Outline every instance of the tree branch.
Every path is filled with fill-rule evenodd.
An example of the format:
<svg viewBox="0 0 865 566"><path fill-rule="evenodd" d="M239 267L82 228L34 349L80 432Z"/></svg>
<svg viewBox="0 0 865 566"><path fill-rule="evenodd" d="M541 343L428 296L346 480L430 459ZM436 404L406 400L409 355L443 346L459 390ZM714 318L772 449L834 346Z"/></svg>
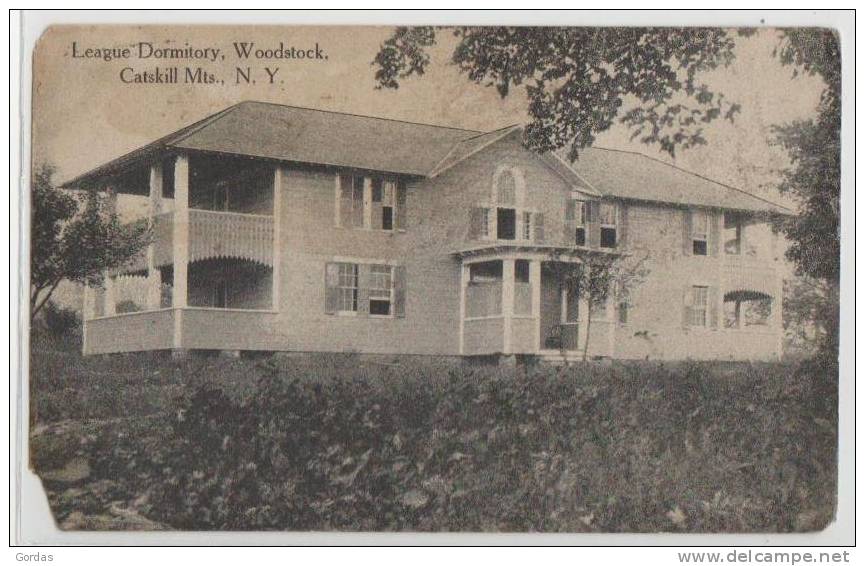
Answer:
<svg viewBox="0 0 865 566"><path fill-rule="evenodd" d="M58 286L62 279L56 279L54 283L50 287L45 295L37 305L32 309L31 314L31 322L35 317L37 313L42 309ZM36 295L38 297L38 291Z"/></svg>

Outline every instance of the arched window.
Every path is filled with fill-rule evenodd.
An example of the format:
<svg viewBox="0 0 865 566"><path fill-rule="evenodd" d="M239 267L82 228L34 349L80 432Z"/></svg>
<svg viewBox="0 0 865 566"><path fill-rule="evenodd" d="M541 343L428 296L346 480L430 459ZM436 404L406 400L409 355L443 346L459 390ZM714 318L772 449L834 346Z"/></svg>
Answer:
<svg viewBox="0 0 865 566"><path fill-rule="evenodd" d="M525 186L524 178L522 173L517 167L507 166L498 166L493 177L493 192L492 194L493 202L500 206L518 207L523 206Z"/></svg>
<svg viewBox="0 0 865 566"><path fill-rule="evenodd" d="M516 199L517 185L514 173L512 169L506 169L501 172L497 179L496 185L497 203L500 205L516 206Z"/></svg>

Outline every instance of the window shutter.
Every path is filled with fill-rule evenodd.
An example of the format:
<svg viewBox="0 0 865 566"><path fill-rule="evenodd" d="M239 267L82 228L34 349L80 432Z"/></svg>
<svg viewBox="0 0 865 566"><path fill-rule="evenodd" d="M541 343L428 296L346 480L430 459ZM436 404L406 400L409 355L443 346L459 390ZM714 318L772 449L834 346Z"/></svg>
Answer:
<svg viewBox="0 0 865 566"><path fill-rule="evenodd" d="M338 294L339 272L339 264L335 263L327 263L325 267L325 314L334 314L338 308Z"/></svg>
<svg viewBox="0 0 865 566"><path fill-rule="evenodd" d="M394 266L393 271L394 301L393 310L394 316L401 318L405 317L406 287L406 275L404 266Z"/></svg>
<svg viewBox="0 0 865 566"><path fill-rule="evenodd" d="M617 248L622 248L627 247L629 234L628 217L629 208L627 203L620 203L618 207L619 213L617 236Z"/></svg>
<svg viewBox="0 0 865 566"><path fill-rule="evenodd" d="M371 202L371 225L372 229L377 230L382 229L383 225L383 204L380 202Z"/></svg>
<svg viewBox="0 0 865 566"><path fill-rule="evenodd" d="M693 250L692 231L692 211L686 208L683 212L683 255L687 256L692 254Z"/></svg>
<svg viewBox="0 0 865 566"><path fill-rule="evenodd" d="M576 201L569 199L566 202L564 229L564 242L566 245L570 245L574 244L575 238L575 232L576 224L575 220L576 216Z"/></svg>
<svg viewBox="0 0 865 566"><path fill-rule="evenodd" d="M683 314L682 323L683 327L689 327L691 323L692 290L691 286L685 286L683 290Z"/></svg>
<svg viewBox="0 0 865 566"><path fill-rule="evenodd" d="M719 213L714 211L710 213L710 225L709 240L708 244L711 256L718 256L719 253L720 239Z"/></svg>
<svg viewBox="0 0 865 566"><path fill-rule="evenodd" d="M407 200L407 187L404 180L398 180L396 188L396 212L395 225L396 229L401 230L406 229L407 210L406 206Z"/></svg>
<svg viewBox="0 0 865 566"><path fill-rule="evenodd" d="M709 287L707 297L708 305L708 310L709 326L712 328L718 328L719 317L718 306L718 291L717 287Z"/></svg>
<svg viewBox="0 0 865 566"><path fill-rule="evenodd" d="M600 233L599 210L599 201L588 201L586 204L587 220L586 224L587 236L587 243L589 247L594 248L600 247Z"/></svg>
<svg viewBox="0 0 865 566"><path fill-rule="evenodd" d="M543 243L545 238L544 213L537 212L532 215L533 229L533 238L536 243Z"/></svg>
<svg viewBox="0 0 865 566"><path fill-rule="evenodd" d="M469 239L474 240L480 239L483 235L483 230L484 222L488 214L488 209L481 207L474 207L470 209L469 230Z"/></svg>
<svg viewBox="0 0 865 566"><path fill-rule="evenodd" d="M357 312L360 314L369 314L369 299L370 277L370 264L358 264L358 308Z"/></svg>
<svg viewBox="0 0 865 566"><path fill-rule="evenodd" d="M347 175L339 175L340 196L339 211L339 226L346 227L352 227L352 177Z"/></svg>
<svg viewBox="0 0 865 566"><path fill-rule="evenodd" d="M348 225L356 228L360 228L364 227L364 186L366 182L365 177L354 177L352 184L352 194L351 219Z"/></svg>

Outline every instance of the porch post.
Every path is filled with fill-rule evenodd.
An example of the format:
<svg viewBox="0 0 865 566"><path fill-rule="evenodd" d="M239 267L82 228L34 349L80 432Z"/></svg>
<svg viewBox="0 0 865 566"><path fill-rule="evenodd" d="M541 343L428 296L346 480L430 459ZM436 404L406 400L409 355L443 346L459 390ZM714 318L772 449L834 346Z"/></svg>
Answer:
<svg viewBox="0 0 865 566"><path fill-rule="evenodd" d="M174 336L174 348L181 348L182 309L187 306L187 287L189 248L189 158L183 154L176 157L175 169L175 202L173 228L173 282L172 305L175 309L174 318L175 323Z"/></svg>
<svg viewBox="0 0 865 566"><path fill-rule="evenodd" d="M281 252L280 228L283 175L282 167L278 165L275 168L273 187L273 203L272 207L273 219L273 244L272 249L273 253L272 266L272 309L278 311L280 307Z"/></svg>
<svg viewBox="0 0 865 566"><path fill-rule="evenodd" d="M464 339L465 329L466 307L466 291L470 277L470 267L468 264L462 263L460 267L460 308L459 331L459 354L464 356L465 350Z"/></svg>
<svg viewBox="0 0 865 566"><path fill-rule="evenodd" d="M541 346L541 318L540 314L541 304L541 261L537 259L530 261L529 268L529 278L531 289L532 311L535 321L535 336L536 350L540 352Z"/></svg>
<svg viewBox="0 0 865 566"><path fill-rule="evenodd" d="M591 315L590 303L584 289L580 289L578 304L578 331L577 342L578 348L582 350L585 346L586 342L589 337L587 336L589 329L589 318ZM587 271L582 278L584 281L588 275L588 270L591 268L584 263L579 267Z"/></svg>
<svg viewBox="0 0 865 566"><path fill-rule="evenodd" d="M511 337L512 339L512 320L514 312L515 280L515 261L512 257L508 259L503 259L502 280L502 304L503 326L503 354L512 354Z"/></svg>
<svg viewBox="0 0 865 566"><path fill-rule="evenodd" d="M784 332L782 315L783 311L783 278L776 271L775 297L772 302L770 307L773 320L772 324L777 335L776 354L779 360L783 355Z"/></svg>
<svg viewBox="0 0 865 566"><path fill-rule="evenodd" d="M155 263L155 243L151 242L146 249L147 267L147 308L151 310L161 308L161 273ZM151 231L154 226L154 217L161 212L163 187L162 178L162 164L157 162L151 166L150 173L148 218Z"/></svg>
<svg viewBox="0 0 865 566"><path fill-rule="evenodd" d="M608 351L607 354L610 358L614 358L615 350L615 333L618 327L617 313L618 311L617 305L618 301L613 290L610 295L605 305L605 315L607 322Z"/></svg>

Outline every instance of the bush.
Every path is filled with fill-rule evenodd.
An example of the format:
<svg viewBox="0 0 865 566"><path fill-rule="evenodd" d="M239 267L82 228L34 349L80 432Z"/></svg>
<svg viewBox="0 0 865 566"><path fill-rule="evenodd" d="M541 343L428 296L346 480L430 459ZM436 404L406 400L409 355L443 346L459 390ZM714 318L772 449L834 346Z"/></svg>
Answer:
<svg viewBox="0 0 865 566"><path fill-rule="evenodd" d="M798 531L819 528L831 519L835 506L836 384L820 366L771 364L639 363L550 368L454 367L453 363L371 362L334 356L255 360L206 359L177 362L144 355L87 359L87 371L58 366L55 371L64 376L46 382L46 390L82 390L81 403L51 404L53 419L109 417L99 432L89 432L85 448L95 482L111 480L152 520L177 529L277 530L636 532L675 531L730 532ZM73 510L55 496L52 504L60 516Z"/></svg>
<svg viewBox="0 0 865 566"><path fill-rule="evenodd" d="M55 337L61 337L68 334L81 326L81 321L77 312L72 309L59 306L50 300L43 308L43 320L46 330Z"/></svg>
<svg viewBox="0 0 865 566"><path fill-rule="evenodd" d="M191 394L172 425L172 433L153 506L157 520L184 529L551 531L796 531L798 515L818 509L825 521L831 517L833 501L819 486L834 485L833 432L816 428L808 375L787 376L782 366L745 367L728 380L713 374L707 364L685 364L677 368L617 366L560 371L544 367L538 371L460 370L441 376L420 373L385 382L357 374L331 380L316 380L270 367L248 399L234 399L208 385ZM821 408L831 413L830 401Z"/></svg>

